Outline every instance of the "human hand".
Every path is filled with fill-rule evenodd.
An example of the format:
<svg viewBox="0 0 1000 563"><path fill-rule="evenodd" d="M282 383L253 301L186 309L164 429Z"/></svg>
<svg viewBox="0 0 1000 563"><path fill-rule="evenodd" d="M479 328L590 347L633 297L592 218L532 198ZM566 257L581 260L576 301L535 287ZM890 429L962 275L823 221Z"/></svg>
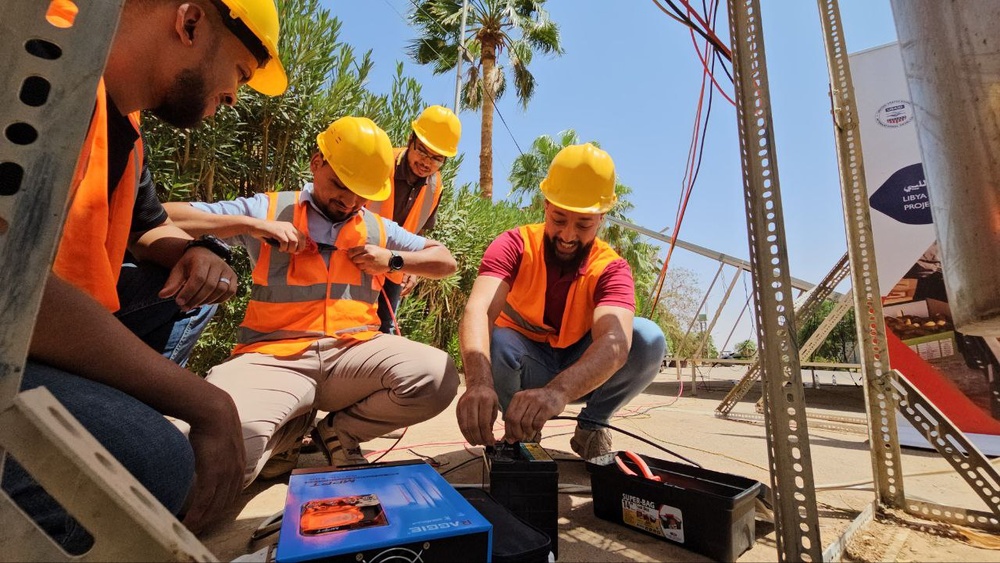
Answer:
<svg viewBox="0 0 1000 563"><path fill-rule="evenodd" d="M457 417L460 430L467 441L473 445L494 445L496 441L492 429L498 415L499 409L498 397L495 390L489 385L476 385L467 388L459 400L457 406Z"/></svg>
<svg viewBox="0 0 1000 563"><path fill-rule="evenodd" d="M504 414L505 428L504 440L511 443L530 439L541 430L545 423L562 412L569 401L560 391L546 387L522 390L514 394L510 403Z"/></svg>
<svg viewBox="0 0 1000 563"><path fill-rule="evenodd" d="M222 302L233 296L238 288L238 276L226 262L210 250L200 247L191 247L186 250L172 269L165 284L158 295L164 299L173 297L182 311L188 311L202 305Z"/></svg>
<svg viewBox="0 0 1000 563"><path fill-rule="evenodd" d="M314 250L318 247L309 236L298 229L291 222L260 220L254 227L251 233L254 237L273 246L283 252L294 254L309 250Z"/></svg>
<svg viewBox="0 0 1000 563"><path fill-rule="evenodd" d="M388 262L392 255L391 251L378 245L367 244L362 246L358 246L347 249L348 256L359 269L368 274L375 275L383 274L389 271Z"/></svg>
<svg viewBox="0 0 1000 563"><path fill-rule="evenodd" d="M404 274L402 279L400 296L404 297L411 293L420 279L418 276L411 274Z"/></svg>
<svg viewBox="0 0 1000 563"><path fill-rule="evenodd" d="M221 412L210 417L211 422L207 424L192 424L189 439L195 455L195 482L189 497L190 503L183 523L193 532L198 532L235 502L243 488L246 468L246 456L240 420L235 406L230 397L220 390L224 396L220 403Z"/></svg>

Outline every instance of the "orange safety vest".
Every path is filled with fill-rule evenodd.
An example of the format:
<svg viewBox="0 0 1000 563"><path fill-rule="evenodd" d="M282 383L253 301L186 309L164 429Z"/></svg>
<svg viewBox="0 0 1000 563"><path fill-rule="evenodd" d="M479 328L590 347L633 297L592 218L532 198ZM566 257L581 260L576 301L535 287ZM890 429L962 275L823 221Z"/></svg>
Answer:
<svg viewBox="0 0 1000 563"><path fill-rule="evenodd" d="M609 263L621 258L605 241L596 238L587 259L583 274L576 277L569 290L559 332L544 323L545 302L547 286L547 272L544 256L544 223L519 227L518 231L523 240L524 250L518 270L496 323L500 327L512 328L533 341L544 342L555 348L566 348L577 342L591 330L595 308L594 295L597 282Z"/></svg>
<svg viewBox="0 0 1000 563"><path fill-rule="evenodd" d="M389 197L385 200L380 202L370 201L366 207L386 219L393 220L400 224L404 229L417 235L423 229L432 214L437 207L441 196L441 172L436 172L427 178L426 183L421 187L407 216L402 220L393 217L395 190L394 183L395 173L389 177L391 189ZM394 154L397 168L404 161L406 148L394 148Z"/></svg>
<svg viewBox="0 0 1000 563"><path fill-rule="evenodd" d="M110 311L115 313L120 307L116 288L129 238L137 188L142 170L143 147L141 137L137 138L130 154L128 163L109 201L107 107L103 78L98 85L95 110L72 184L73 197L66 218L53 269L59 277L86 292ZM139 127L139 112L134 112L128 116L137 131Z"/></svg>
<svg viewBox="0 0 1000 563"><path fill-rule="evenodd" d="M333 249L323 248L316 252L305 252L293 255L263 245L252 275L253 283L250 299L233 354L255 352L281 356L290 356L300 353L320 338L327 337L367 340L377 336L380 323L377 313L377 300L386 276L365 274L348 258L347 249L364 244L386 245L386 236L382 220L374 213L363 209L346 222L340 230ZM289 221L302 232L309 233L307 205L299 205L300 192L269 192L268 220Z"/></svg>

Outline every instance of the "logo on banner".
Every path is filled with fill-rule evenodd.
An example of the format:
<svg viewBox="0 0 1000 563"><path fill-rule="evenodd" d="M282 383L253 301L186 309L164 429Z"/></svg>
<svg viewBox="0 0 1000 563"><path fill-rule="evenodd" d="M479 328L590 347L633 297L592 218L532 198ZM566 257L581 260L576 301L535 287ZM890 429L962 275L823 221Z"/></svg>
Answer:
<svg viewBox="0 0 1000 563"><path fill-rule="evenodd" d="M904 167L892 174L870 197L870 206L875 209L902 223L912 225L923 225L932 223L932 219L923 168L921 162Z"/></svg>
<svg viewBox="0 0 1000 563"><path fill-rule="evenodd" d="M913 118L913 112L911 102L899 100L895 100L886 103L881 106L876 113L876 119L879 124L885 127L895 128L903 126L909 123Z"/></svg>

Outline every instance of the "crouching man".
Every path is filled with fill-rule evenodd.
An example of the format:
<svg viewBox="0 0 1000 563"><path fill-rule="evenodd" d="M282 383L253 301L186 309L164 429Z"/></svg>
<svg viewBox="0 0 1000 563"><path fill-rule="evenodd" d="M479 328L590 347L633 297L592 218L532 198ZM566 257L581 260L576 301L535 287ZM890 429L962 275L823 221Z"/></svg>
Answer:
<svg viewBox="0 0 1000 563"><path fill-rule="evenodd" d="M540 187L546 199L544 223L520 227L501 234L487 249L460 325L460 342L468 387L457 404L458 423L469 443L489 445L495 441L492 429L500 407L503 411L507 441L538 441L544 422L560 414L571 401L585 400L570 447L585 460L612 451L611 431L595 423L607 424L613 414L647 387L659 370L666 343L661 329L649 320L634 317L635 302L633 281L628 263L596 235L606 213L616 203L614 165L609 155L591 144L569 146L558 153Z"/></svg>
<svg viewBox="0 0 1000 563"><path fill-rule="evenodd" d="M392 147L386 133L367 118L343 117L317 137L318 149L309 160L314 182L297 192L275 192L211 204L167 204L167 211L177 224L192 234L211 233L247 247L254 265L251 297L232 357L209 372L207 379L231 394L239 411L247 454L246 484L260 474L271 479L296 467L302 437L308 430L317 409L330 412L314 431L313 438L334 466L363 464L362 442L433 417L449 404L457 392L458 375L452 359L441 350L398 336L380 333L377 301L385 279L407 273L438 280L453 273L457 265L450 252L439 243L408 232L363 207L369 200L380 201L389 196L389 177L393 169Z"/></svg>

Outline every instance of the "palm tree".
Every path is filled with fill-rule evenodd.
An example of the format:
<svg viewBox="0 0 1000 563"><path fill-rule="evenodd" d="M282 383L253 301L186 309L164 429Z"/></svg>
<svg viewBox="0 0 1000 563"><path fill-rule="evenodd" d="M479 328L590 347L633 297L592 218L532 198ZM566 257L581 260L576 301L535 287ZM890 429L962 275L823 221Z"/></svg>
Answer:
<svg viewBox="0 0 1000 563"><path fill-rule="evenodd" d="M493 200L492 147L494 104L504 94L506 83L505 68L497 63L497 56L505 51L513 74L517 98L525 109L534 92L536 83L528 67L535 52L562 54L558 28L543 8L544 0L468 0L466 36L461 39L465 45L467 58L472 62L464 80L462 107L481 110L480 194L484 199ZM410 18L420 37L411 43L409 54L418 64L434 64L434 74L450 72L456 67L459 54L459 38L463 7L463 0L423 0L416 4Z"/></svg>

